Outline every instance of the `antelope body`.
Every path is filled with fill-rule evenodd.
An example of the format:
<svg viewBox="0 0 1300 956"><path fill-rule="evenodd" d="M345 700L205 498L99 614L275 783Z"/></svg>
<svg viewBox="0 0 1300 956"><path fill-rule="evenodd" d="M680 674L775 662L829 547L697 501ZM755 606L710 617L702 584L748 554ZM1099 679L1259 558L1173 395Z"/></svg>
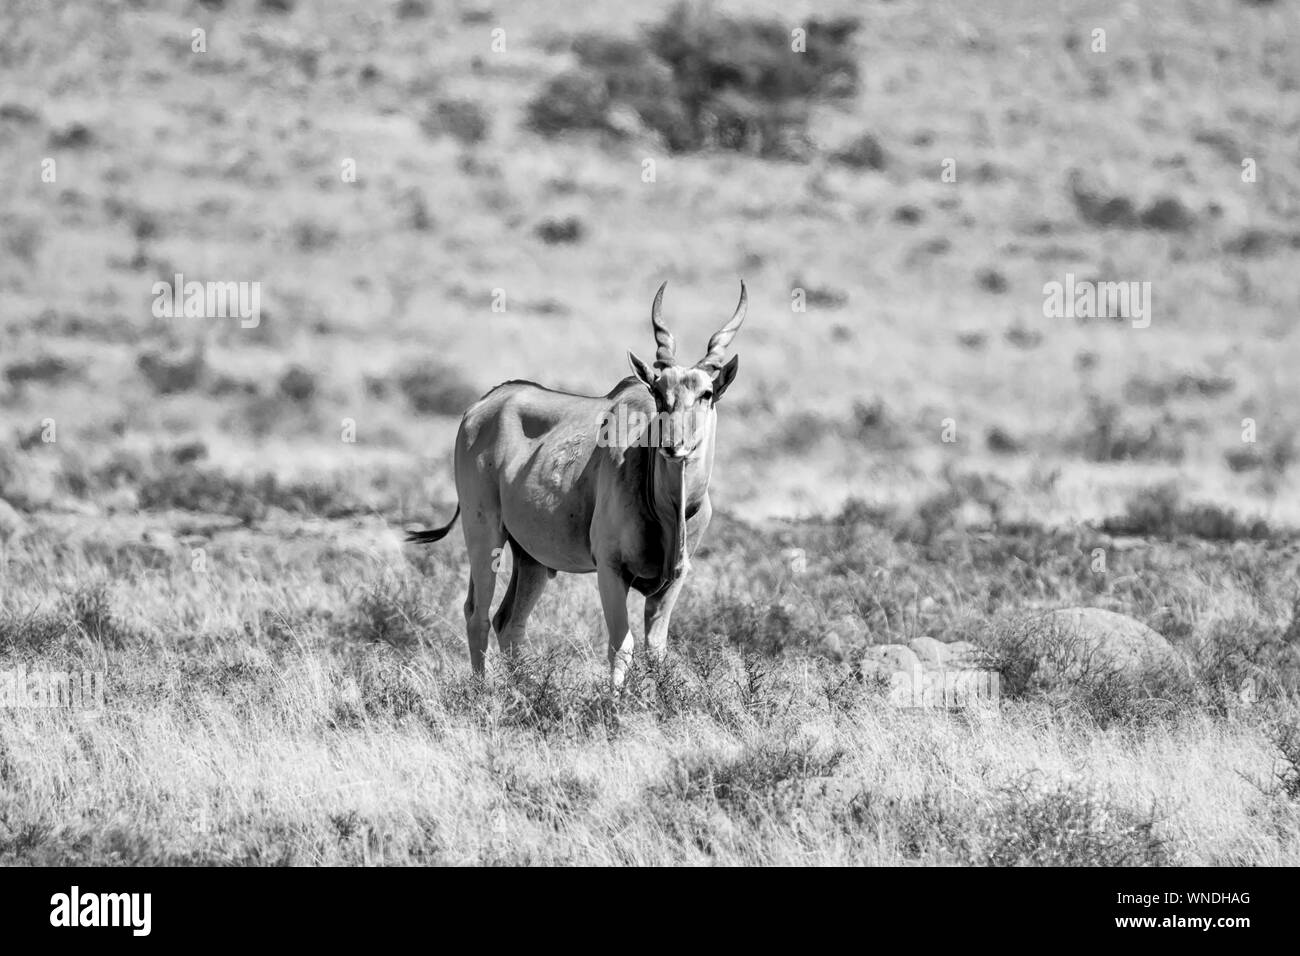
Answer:
<svg viewBox="0 0 1300 956"><path fill-rule="evenodd" d="M711 520L709 489L716 433L715 405L737 374L738 356L724 363L725 350L744 319L748 298L742 281L740 301L730 321L710 339L706 357L691 367L677 365L674 340L661 319L662 285L650 310L658 348L653 368L629 351L633 373L600 398L571 394L524 381L509 381L493 389L464 413L455 444L454 473L459 502L456 513L446 527L407 535L410 542L440 541L460 516L470 564L470 583L464 609L471 666L481 674L488 643L489 611L496 584L494 560L508 543L514 566L506 594L490 622L503 653L515 654L523 644L527 619L548 582L557 572L595 573L609 639L611 682L617 689L631 660L634 642L628 623L627 596L632 588L645 595L646 652L657 657L666 649L669 620L689 569L689 561Z"/></svg>

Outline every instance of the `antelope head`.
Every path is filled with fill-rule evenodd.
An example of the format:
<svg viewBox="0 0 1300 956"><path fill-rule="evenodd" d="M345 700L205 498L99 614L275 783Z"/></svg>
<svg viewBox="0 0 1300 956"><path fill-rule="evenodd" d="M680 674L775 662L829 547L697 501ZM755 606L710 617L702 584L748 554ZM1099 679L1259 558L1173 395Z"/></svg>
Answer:
<svg viewBox="0 0 1300 956"><path fill-rule="evenodd" d="M660 455L673 462L699 458L709 447L716 423L715 406L735 377L738 367L738 355L726 360L725 353L745 317L747 306L747 292L742 280L739 301L730 320L710 338L705 357L691 367L677 364L675 339L662 320L662 303L666 282L659 287L652 305L651 318L657 346L655 361L651 367L629 350L629 360L635 376L649 389L655 400L658 420L661 424L657 444Z"/></svg>

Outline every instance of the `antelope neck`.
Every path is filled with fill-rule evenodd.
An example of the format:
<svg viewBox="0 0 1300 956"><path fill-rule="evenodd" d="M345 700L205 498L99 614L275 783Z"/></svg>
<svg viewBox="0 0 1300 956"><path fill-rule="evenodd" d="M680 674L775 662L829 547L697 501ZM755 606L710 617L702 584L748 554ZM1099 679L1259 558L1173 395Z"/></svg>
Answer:
<svg viewBox="0 0 1300 956"><path fill-rule="evenodd" d="M684 459L680 464L668 461L654 449L649 449L650 461L646 473L646 495L648 508L660 526L664 560L661 576L664 581L670 581L686 573L689 567L689 557L686 552L688 515L697 511L707 491L709 482L707 449L701 449L702 454L694 461Z"/></svg>

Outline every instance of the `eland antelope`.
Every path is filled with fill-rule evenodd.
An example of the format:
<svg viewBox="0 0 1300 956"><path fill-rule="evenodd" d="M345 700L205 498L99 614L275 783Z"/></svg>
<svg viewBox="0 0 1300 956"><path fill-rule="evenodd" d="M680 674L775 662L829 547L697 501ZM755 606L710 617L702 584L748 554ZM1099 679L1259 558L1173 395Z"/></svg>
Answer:
<svg viewBox="0 0 1300 956"><path fill-rule="evenodd" d="M508 381L491 390L464 413L455 442L454 471L459 506L444 527L408 534L407 541L430 543L444 538L461 515L471 570L464 610L471 666L481 675L488 643L489 611L496 583L495 559L508 542L514 566L506 594L491 622L503 653L516 654L524 639L526 622L548 580L558 572L595 573L608 634L612 687L620 687L635 644L628 623L627 599L630 588L644 594L646 653L659 658L666 649L669 621L695 551L711 518L709 486L715 450L716 405L737 374L738 356L726 361L725 353L745 316L748 298L742 281L739 302L730 320L710 338L705 357L691 367L677 364L675 341L660 315L666 281L652 300L651 319L657 347L653 367L628 351L632 374L601 398L556 391L528 381Z"/></svg>

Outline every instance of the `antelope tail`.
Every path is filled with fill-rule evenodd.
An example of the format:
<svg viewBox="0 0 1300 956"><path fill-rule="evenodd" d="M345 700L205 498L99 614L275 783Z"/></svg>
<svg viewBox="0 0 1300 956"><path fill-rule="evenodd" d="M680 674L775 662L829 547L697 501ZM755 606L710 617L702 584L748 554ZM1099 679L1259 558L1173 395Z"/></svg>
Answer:
<svg viewBox="0 0 1300 956"><path fill-rule="evenodd" d="M441 540L450 532L460 514L460 507L458 503L455 513L450 521L441 528L422 531L409 532L405 538L407 542L430 544Z"/></svg>

